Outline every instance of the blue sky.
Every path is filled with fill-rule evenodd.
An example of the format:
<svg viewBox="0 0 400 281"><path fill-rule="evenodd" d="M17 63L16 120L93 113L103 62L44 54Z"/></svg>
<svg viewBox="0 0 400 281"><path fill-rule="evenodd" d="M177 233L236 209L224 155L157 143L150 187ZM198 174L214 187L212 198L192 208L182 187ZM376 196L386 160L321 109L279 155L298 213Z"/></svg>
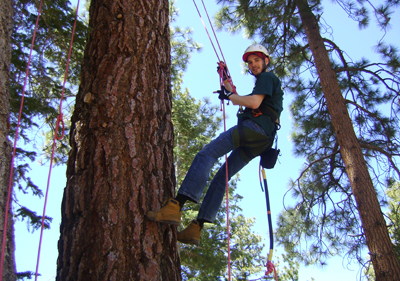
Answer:
<svg viewBox="0 0 400 281"><path fill-rule="evenodd" d="M209 96L215 104L219 104L219 100L211 93L219 88L219 80L216 70L217 58L212 47L192 1L178 0L176 4L180 11L180 15L176 24L182 27L192 27L194 40L204 45L202 51L193 54L187 71L184 76L184 87L189 88L191 95L199 100ZM279 144L282 154L276 167L272 170L266 170L271 201L272 218L275 223L278 214L283 208L283 199L288 187L289 178L296 179L305 160L293 156L292 152L293 148L289 138L291 123L288 107L291 99L291 93L285 93L284 108L281 118L282 128L279 132ZM373 22L369 29L360 31L357 26L338 5L325 0L323 17L332 28L332 37L336 43L344 49L351 58L358 59L362 56L368 58L377 56L372 52L372 47L381 38ZM44 231L39 270L44 275L37 280L54 280L58 252L57 243L59 236L59 230L62 193L66 183L65 174L65 167L57 167L53 169L46 213L54 218L51 229ZM256 223L253 230L265 238L266 249L268 246L268 228L264 195L261 191L258 175L258 166L259 160L255 159L241 171L237 192L244 197L241 203L245 217L256 217ZM242 74L241 57L244 51L253 41L244 38L242 34L231 35L221 30L217 35L235 85L239 94L249 94L254 86L254 77ZM313 266L309 267L301 266L299 280L304 281L312 279L328 281L332 280L356 280L360 273L357 264L350 264L350 270L345 268L348 262L340 257L328 261L328 266L322 269ZM15 226L16 232L16 254L18 271L35 270L36 264L40 230L31 234L26 232L26 222L17 222ZM30 176L45 191L49 167L35 164ZM392 28L386 36L386 40L399 46L400 13L396 11L392 18ZM35 200L30 196L21 197L20 203L30 206L36 205L36 209L40 214L43 209L44 200ZM227 105L227 128L236 124L236 118L237 106ZM212 16L218 8L214 1L206 1L208 11ZM203 15L203 20L207 21L200 0L196 0ZM285 205L291 205L291 196L287 195L285 199ZM276 256L283 249L277 248ZM82 0L79 8L83 9Z"/></svg>

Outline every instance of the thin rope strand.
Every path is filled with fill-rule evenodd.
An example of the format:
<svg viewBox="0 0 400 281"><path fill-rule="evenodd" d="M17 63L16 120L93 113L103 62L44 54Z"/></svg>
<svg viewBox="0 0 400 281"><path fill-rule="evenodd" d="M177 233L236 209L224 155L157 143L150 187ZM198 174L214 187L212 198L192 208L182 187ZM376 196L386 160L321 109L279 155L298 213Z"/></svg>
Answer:
<svg viewBox="0 0 400 281"><path fill-rule="evenodd" d="M225 58L221 47L219 41L212 23L210 18L206 7L203 0L201 0L205 11L210 25L214 35L216 41L220 51L222 57L225 64L227 67L227 63ZM230 73L228 68L226 67L226 69L224 69L224 72L227 77L231 77L228 80L228 81L231 86L234 93L237 94L236 89L236 88L233 83L232 79L232 75Z"/></svg>
<svg viewBox="0 0 400 281"><path fill-rule="evenodd" d="M227 218L227 237L228 257L228 271L229 281L231 280L231 269L230 265L231 261L230 250L230 232L229 213L229 185L228 166L228 162L227 155L225 155L225 162L226 182L226 198ZM225 104L226 103L222 102L223 106L223 111L224 127L224 131L226 131L226 121L225 108Z"/></svg>
<svg viewBox="0 0 400 281"><path fill-rule="evenodd" d="M46 192L44 205L43 212L41 230L38 252L36 269L35 276L35 281L37 280L40 260L41 247L42 243L44 226L45 217L49 190L52 168L56 143L56 140L61 140L64 135L64 124L62 120L63 116L62 111L62 105L68 73L70 59L72 50L73 42L78 14L80 0L78 0L74 24L72 32L69 50L67 60L66 70L65 72L63 85L61 98L59 108L59 115L56 122L57 122L54 134L52 150L51 158L48 177ZM58 131L60 122L62 125L62 133L60 137L58 135Z"/></svg>
<svg viewBox="0 0 400 281"><path fill-rule="evenodd" d="M224 64L227 66L227 63L225 58L221 47L219 41L212 23L207 9L203 0L201 0L203 5L203 7L207 16L209 24L212 30L221 55L223 59ZM233 83L231 74L229 73L229 69L226 67L223 72L227 77L231 77L228 79L227 79L232 88L234 93L237 94L236 89L236 88ZM215 52L216 52L218 60L220 61L220 59L219 57L212 41L202 18L198 9L196 3L195 4L197 9L199 13L201 19L211 42L213 46Z"/></svg>
<svg viewBox="0 0 400 281"><path fill-rule="evenodd" d="M220 45L218 39L216 35L216 33L213 27L213 25L211 21L207 10L203 0L201 0L205 11L208 19L216 41L220 51L222 57L225 64L226 64L226 60L225 59ZM228 69L227 72L229 72Z"/></svg>
<svg viewBox="0 0 400 281"><path fill-rule="evenodd" d="M220 59L217 51L213 42L206 26L204 22L200 12L196 3L195 0L193 0L193 2L196 8L200 18L202 22L208 36L213 48L218 59L219 62L220 60Z"/></svg>
<svg viewBox="0 0 400 281"><path fill-rule="evenodd" d="M229 281L231 280L230 254L230 237L229 232L230 234L229 225L229 186L228 179L229 181L228 172L228 164L227 155L225 155L226 180L226 193L227 215L227 235L228 257L228 271ZM195 1L196 0L192 0L194 4L208 36L213 48L219 62L221 61L212 39L205 24L197 5ZM222 56L224 61L226 67L226 63L222 51L211 22L206 8L203 1L203 6L205 10L217 42ZM226 125L225 104L222 100L222 105L224 124L224 131L226 131ZM219 70L220 81L220 85L223 85L223 72ZM231 78L230 83L235 90ZM226 73L224 67L223 71ZM236 89L235 92L236 94Z"/></svg>
<svg viewBox="0 0 400 281"><path fill-rule="evenodd" d="M36 21L35 27L31 44L31 47L27 65L22 95L16 132L13 149L13 153L11 161L9 182L8 189L7 200L5 212L5 217L4 221L3 234L2 247L0 265L0 281L2 281L3 277L4 259L5 253L6 239L8 218L9 208L12 188L14 165L14 161L16 153L16 148L19 132L20 125L23 106L26 86L29 73L29 70L36 34L42 6L43 0L41 0Z"/></svg>

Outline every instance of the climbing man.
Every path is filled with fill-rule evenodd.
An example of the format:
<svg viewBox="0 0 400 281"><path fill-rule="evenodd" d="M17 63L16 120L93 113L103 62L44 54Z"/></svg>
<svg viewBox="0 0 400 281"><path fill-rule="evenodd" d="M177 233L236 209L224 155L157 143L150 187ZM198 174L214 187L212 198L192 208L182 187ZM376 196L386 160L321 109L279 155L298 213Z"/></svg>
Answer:
<svg viewBox="0 0 400 281"><path fill-rule="evenodd" d="M176 197L168 199L160 210L148 212L147 217L151 220L158 222L176 225L180 225L182 208L187 200L198 203L205 187L211 169L219 158L232 151L227 160L228 164L228 175L229 179L238 172L251 160L265 151L271 148L274 138L282 109L283 95L280 79L266 68L271 60L265 47L259 44L253 44L246 49L242 58L247 64L252 75L256 77L255 87L250 95L242 96L237 94L228 83L224 83L226 87L222 85L218 95L221 100L230 100L233 104L246 107L238 112L238 125L237 125L222 133L215 139L205 146L195 157L184 179ZM178 233L178 241L189 244L200 245L200 234L204 223L213 223L223 199L226 183L226 162L221 167L211 182L198 213L197 220L193 220L188 227Z"/></svg>

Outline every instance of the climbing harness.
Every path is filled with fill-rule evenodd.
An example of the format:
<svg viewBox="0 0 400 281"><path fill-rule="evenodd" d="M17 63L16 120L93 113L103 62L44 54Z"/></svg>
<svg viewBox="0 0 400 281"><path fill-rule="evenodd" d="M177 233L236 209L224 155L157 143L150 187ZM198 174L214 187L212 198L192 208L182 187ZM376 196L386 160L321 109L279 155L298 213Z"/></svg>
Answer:
<svg viewBox="0 0 400 281"><path fill-rule="evenodd" d="M267 105L261 104L258 109L253 109L247 108L243 110L239 110L238 115L237 132L238 133L234 132L234 138L239 140L239 144L241 148L242 157L249 161L259 155L268 154L270 150L271 146L271 137L266 136L249 129L243 126L244 117L250 114L255 118L256 118L262 115L268 116L275 127L273 135L276 135L276 132L280 129L280 125L277 121L279 117L273 109Z"/></svg>
<svg viewBox="0 0 400 281"><path fill-rule="evenodd" d="M53 144L48 178L41 226L41 231L38 252L37 262L35 276L35 281L37 280L39 266L41 247L43 235L45 217L50 181L55 149L56 140L60 140L63 138L65 129L64 126L62 110L62 102L64 97L65 87L68 75L69 64L72 50L72 47L78 14L80 0L78 0L74 24L72 32L69 51L67 59L66 70L64 75L64 79L59 107L59 114L56 121L56 126L54 134ZM9 183L7 201L3 231L3 236L0 266L0 281L3 279L4 256L6 242L7 224L10 201L12 185L14 161L16 153L16 149L20 125L27 81L29 74L30 65L35 39L42 8L43 0L41 0L39 7L34 31L31 46L29 57L26 70L26 74L23 88L20 108L14 143L12 158L11 162ZM59 135L60 124L61 126L61 135Z"/></svg>

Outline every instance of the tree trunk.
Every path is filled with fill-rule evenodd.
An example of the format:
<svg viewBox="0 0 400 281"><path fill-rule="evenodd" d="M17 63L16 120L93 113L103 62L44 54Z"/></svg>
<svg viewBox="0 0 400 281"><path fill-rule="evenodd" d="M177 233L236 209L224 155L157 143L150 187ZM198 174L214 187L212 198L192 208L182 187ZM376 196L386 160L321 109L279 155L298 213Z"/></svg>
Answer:
<svg viewBox="0 0 400 281"><path fill-rule="evenodd" d="M14 227L12 217L11 200L8 205L7 230L4 230L5 215L7 203L9 184L12 149L12 145L8 139L10 106L10 95L9 91L10 83L9 71L11 62L11 45L12 23L12 0L2 0L0 4L0 239L3 240L4 231L6 231L6 240L4 253L0 252L4 260L3 267L3 280L16 280L15 272L16 270L14 253L15 255Z"/></svg>
<svg viewBox="0 0 400 281"><path fill-rule="evenodd" d="M170 75L169 0L92 0L90 8L90 33L85 51L82 67L81 83L72 119L70 142L72 149L69 156L67 171L67 181L62 204L62 218L57 269L57 280L181 280L176 227L149 221L144 217L148 210L160 208L162 200L174 194L175 178L173 166L173 130L171 118L172 101Z"/></svg>
<svg viewBox="0 0 400 281"><path fill-rule="evenodd" d="M333 69L322 38L319 31L318 23L308 4L307 0L297 0L297 3L302 21L315 62L332 122L340 147L340 152L346 167L346 172L351 184L354 195L366 238L367 244L377 280L385 280L389 281L400 280L400 267L395 255L394 249L389 236L387 228L371 178L357 138L337 80L336 75Z"/></svg>

